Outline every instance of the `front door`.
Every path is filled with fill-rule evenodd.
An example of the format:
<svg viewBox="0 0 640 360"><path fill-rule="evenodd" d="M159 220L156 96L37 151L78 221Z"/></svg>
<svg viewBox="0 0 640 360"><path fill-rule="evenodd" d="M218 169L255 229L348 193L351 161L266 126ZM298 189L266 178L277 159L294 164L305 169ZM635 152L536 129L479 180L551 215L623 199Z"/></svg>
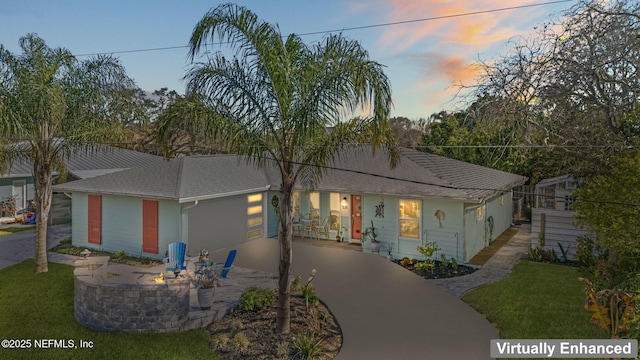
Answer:
<svg viewBox="0 0 640 360"><path fill-rule="evenodd" d="M361 195L351 195L351 238L361 240L362 238L362 204L361 206L362 199Z"/></svg>

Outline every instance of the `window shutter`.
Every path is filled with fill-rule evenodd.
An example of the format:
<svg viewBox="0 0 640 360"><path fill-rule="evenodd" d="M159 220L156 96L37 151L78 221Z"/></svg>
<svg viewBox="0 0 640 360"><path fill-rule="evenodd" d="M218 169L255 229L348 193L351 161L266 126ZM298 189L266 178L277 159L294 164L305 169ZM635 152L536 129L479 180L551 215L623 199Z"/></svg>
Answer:
<svg viewBox="0 0 640 360"><path fill-rule="evenodd" d="M92 244L101 244L101 195L93 195L89 194L88 197L88 242Z"/></svg>
<svg viewBox="0 0 640 360"><path fill-rule="evenodd" d="M158 202L150 200L143 200L143 252L158 254Z"/></svg>

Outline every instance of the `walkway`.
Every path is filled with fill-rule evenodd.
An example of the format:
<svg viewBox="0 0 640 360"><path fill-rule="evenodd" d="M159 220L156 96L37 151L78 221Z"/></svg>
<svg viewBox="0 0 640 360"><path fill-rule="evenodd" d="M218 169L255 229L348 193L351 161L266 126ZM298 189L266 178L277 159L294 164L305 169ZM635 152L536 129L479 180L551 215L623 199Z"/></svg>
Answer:
<svg viewBox="0 0 640 360"><path fill-rule="evenodd" d="M518 232L483 265L482 268L469 275L459 277L443 279L429 280L432 283L446 289L455 296L459 298L469 291L479 286L497 281L509 275L513 267L530 248L530 224L523 224L513 228L519 229Z"/></svg>

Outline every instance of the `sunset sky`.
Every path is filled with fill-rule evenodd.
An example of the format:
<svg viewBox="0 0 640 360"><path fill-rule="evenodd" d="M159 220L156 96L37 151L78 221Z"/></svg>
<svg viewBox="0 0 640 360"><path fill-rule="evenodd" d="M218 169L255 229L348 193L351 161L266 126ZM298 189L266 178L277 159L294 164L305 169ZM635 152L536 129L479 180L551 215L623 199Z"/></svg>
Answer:
<svg viewBox="0 0 640 360"><path fill-rule="evenodd" d="M555 2L544 0L393 0L257 1L236 1L249 8L265 21L278 24L283 36L292 32L300 34L344 30L342 35L360 41L369 52L372 59L384 65L392 84L394 104L392 116L404 116L412 119L425 118L438 111L456 109L461 105L452 98L458 89L451 85L460 83L471 85L478 73L474 62L479 59L489 61L505 53L509 39L530 34L553 15L568 9L578 1ZM207 11L222 2L197 0L106 0L102 1L72 0L0 0L0 43L12 53L20 53L18 39L28 33L35 32L52 47L65 47L77 55L114 52L138 86L150 92L165 86L184 94L184 84L181 80L188 66L186 45L194 26ZM464 16L456 15L544 3L544 5ZM434 18L443 17L432 20L348 30L350 28ZM322 39L322 34L302 35L307 44ZM149 50L168 47L172 49ZM120 53L133 50L148 50Z"/></svg>

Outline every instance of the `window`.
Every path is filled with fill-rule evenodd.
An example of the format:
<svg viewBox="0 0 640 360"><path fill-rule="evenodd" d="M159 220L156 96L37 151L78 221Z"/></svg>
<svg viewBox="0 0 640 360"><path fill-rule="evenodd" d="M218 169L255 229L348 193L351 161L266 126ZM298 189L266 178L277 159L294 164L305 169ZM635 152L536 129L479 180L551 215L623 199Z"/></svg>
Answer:
<svg viewBox="0 0 640 360"><path fill-rule="evenodd" d="M247 215L253 215L262 213L262 205L257 205L255 206L251 206L247 208Z"/></svg>
<svg viewBox="0 0 640 360"><path fill-rule="evenodd" d="M482 221L483 219L483 207L481 206L476 209L476 220L478 221Z"/></svg>
<svg viewBox="0 0 640 360"><path fill-rule="evenodd" d="M88 195L88 242L94 244L101 244L101 195Z"/></svg>
<svg viewBox="0 0 640 360"><path fill-rule="evenodd" d="M313 193L309 193L309 218L312 219L319 219L320 215L320 211L319 207L320 203L320 197L318 192L311 192Z"/></svg>
<svg viewBox="0 0 640 360"><path fill-rule="evenodd" d="M249 218L247 222L247 226L250 227L257 226L262 224L262 217L252 217L254 218Z"/></svg>
<svg viewBox="0 0 640 360"><path fill-rule="evenodd" d="M143 239L143 252L158 254L158 201L147 200L143 200Z"/></svg>
<svg viewBox="0 0 640 360"><path fill-rule="evenodd" d="M504 206L504 196L505 195L501 194L499 200L499 204L500 206Z"/></svg>
<svg viewBox="0 0 640 360"><path fill-rule="evenodd" d="M250 239L262 236L263 212L263 206L260 204L263 200L263 195L260 193L256 194L247 195L247 238Z"/></svg>
<svg viewBox="0 0 640 360"><path fill-rule="evenodd" d="M421 229L421 201L417 200L399 199L399 236L403 238L420 239Z"/></svg>
<svg viewBox="0 0 640 360"><path fill-rule="evenodd" d="M564 210L567 211L573 211L573 206L575 199L574 197L569 195L565 195L564 198Z"/></svg>
<svg viewBox="0 0 640 360"><path fill-rule="evenodd" d="M339 193L330 193L330 218L329 223L331 231L339 231L341 223L340 222L340 215L341 201Z"/></svg>

